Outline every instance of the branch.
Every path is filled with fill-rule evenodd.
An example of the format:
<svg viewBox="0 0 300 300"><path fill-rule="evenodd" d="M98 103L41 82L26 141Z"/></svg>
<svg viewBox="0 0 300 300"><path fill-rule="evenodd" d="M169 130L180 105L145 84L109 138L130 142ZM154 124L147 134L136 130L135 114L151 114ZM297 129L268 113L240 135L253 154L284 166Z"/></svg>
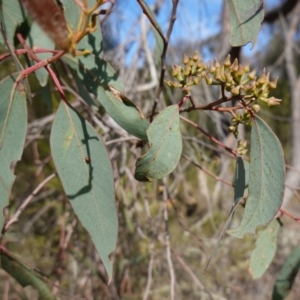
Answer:
<svg viewBox="0 0 300 300"><path fill-rule="evenodd" d="M10 220L6 223L4 228L4 232L14 223L18 221L20 215L29 203L30 203L34 196L36 196L41 189L51 180L55 177L56 177L56 173L54 173L50 175L38 185L34 191L27 197L19 208Z"/></svg>
<svg viewBox="0 0 300 300"><path fill-rule="evenodd" d="M236 157L238 155L236 151L235 150L228 147L218 140L205 131L201 128L195 123L181 116L179 118L188 123L204 134L206 136L212 141Z"/></svg>
<svg viewBox="0 0 300 300"><path fill-rule="evenodd" d="M161 67L159 85L158 89L156 93L155 100L153 105L152 112L150 118L150 122L152 122L158 102L159 102L159 97L163 89L166 66L165 62L169 41L173 28L176 18L177 7L178 5L179 0L172 0L173 4L169 25L167 33L165 37L162 35L160 30L158 31L159 33L162 37L164 44L163 51L161 55ZM149 19L151 23L155 21L151 19ZM140 2L140 0L137 1Z"/></svg>
<svg viewBox="0 0 300 300"><path fill-rule="evenodd" d="M169 268L170 280L170 300L174 300L175 298L175 275L174 268L171 256L170 239L168 221L168 194L166 184L166 177L164 177L163 180L163 213L165 225L165 240L164 240L166 248L166 255Z"/></svg>

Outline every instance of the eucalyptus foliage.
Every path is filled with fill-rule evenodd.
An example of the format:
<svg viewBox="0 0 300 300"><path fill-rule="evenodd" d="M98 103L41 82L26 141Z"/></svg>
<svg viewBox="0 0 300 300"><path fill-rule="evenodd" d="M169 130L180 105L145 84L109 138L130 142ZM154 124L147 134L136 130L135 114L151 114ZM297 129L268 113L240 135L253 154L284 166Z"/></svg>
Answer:
<svg viewBox="0 0 300 300"><path fill-rule="evenodd" d="M190 57L183 55L182 66L175 65L172 69L173 80L166 81L165 85L182 92L182 101L146 117L133 101L124 95L124 86L118 74L103 56L101 29L97 21L97 8L104 2L88 0L84 10L72 0L63 1L64 10L60 9L52 0L44 1L43 19L39 14L42 9L38 1L21 1L1 0L1 24L3 33L0 37L0 42L17 64L17 71L0 81L0 204L1 212L8 204L15 177L10 165L20 160L25 141L28 115L25 99L30 100L27 75L34 73L41 87L54 83L60 94L61 100L52 125L50 144L53 161L65 192L79 220L89 233L110 279L113 273L113 263L109 258L116 248L118 228L117 210L115 202L114 177L109 156L100 135L82 115L68 101L61 87L56 73L50 67L59 60L69 67L78 85L81 96L90 107L102 106L108 115L127 132L141 140L146 150L142 156L136 159L135 179L141 181L161 179L174 171L182 154L181 113L196 110L215 108L226 102L235 101L240 105L238 114L232 110L233 116L228 130L238 137L238 125L251 126L250 164L245 167L243 161L248 150L246 143L240 141L237 148L229 151L237 160L236 174L234 181L235 199L226 229L233 215L234 208L242 201L245 205L244 215L238 227L227 231L232 237L243 238L246 233L255 233L258 227L268 225L260 235L251 258L251 272L254 278L261 276L272 260L276 246L276 237L280 229L277 221L272 221L280 208L283 196L285 167L281 145L269 126L257 114L261 100L271 106L279 104L280 100L268 95L276 86L277 80L271 81L270 75L264 71L259 76L247 65L242 65L237 61L231 62L229 57L223 62L206 62L196 53ZM263 17L262 1L228 1L231 15L231 42L234 46L254 43ZM219 87L223 98L205 107L195 107L192 101L191 88L201 83ZM16 27L26 21L30 24L29 37L24 38L27 48L23 44L24 52L14 52ZM160 57L163 52L163 40L160 34L161 29L149 7L145 4L144 9L153 19L156 43L156 58L157 66L161 65ZM58 30L52 21L51 10L64 22ZM15 277L21 284L37 286L39 281L19 279L20 275ZM7 253L2 267L13 276L12 266L8 266ZM18 62L20 54L26 53L30 59L23 65ZM0 213L0 227L5 226L5 217ZM269 256L270 259L260 260L261 256ZM188 108L185 103L192 103Z"/></svg>

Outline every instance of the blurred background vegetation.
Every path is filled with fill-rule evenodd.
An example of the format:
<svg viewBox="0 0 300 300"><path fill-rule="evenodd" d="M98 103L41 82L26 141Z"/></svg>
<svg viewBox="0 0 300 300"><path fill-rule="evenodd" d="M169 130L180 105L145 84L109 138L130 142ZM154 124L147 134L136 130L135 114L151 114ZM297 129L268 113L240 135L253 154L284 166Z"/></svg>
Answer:
<svg viewBox="0 0 300 300"><path fill-rule="evenodd" d="M242 240L226 235L205 275L204 268L227 218L233 199L233 189L222 181L232 182L235 161L223 150L193 128L182 123L184 147L183 152L202 167L196 167L183 157L175 171L163 181L155 180L150 183L139 183L133 178L135 162L142 152L140 142L126 133L101 109L91 109L79 95L78 88L70 70L59 61L54 67L62 82L69 101L98 131L107 145L114 172L119 225L117 248L112 255L114 262L114 277L109 287L103 266L87 233L78 222L64 193L59 178L55 177L40 190L6 234L3 242L8 249L42 276L59 299L169 299L170 263L166 257L164 205L168 208L168 228L176 285L176 299L210 299L207 291L216 299L271 300L274 283L281 268L293 248L299 244L299 224L286 216L282 217L283 226L280 232L275 259L261 279L253 280L248 272L250 255L255 245L256 236L248 236ZM264 67L271 72L272 79L279 76L278 86L272 95L283 100L280 106L270 108L262 105L260 115L276 133L282 144L287 164L291 164L299 172L294 146L296 136L300 141L300 131L295 132L295 118L291 89L298 89L299 95L300 43L299 4L295 1L266 1L266 14L262 32L253 51L230 47L228 9L225 1L212 1L213 5L220 5L221 9L215 12L206 0L197 5L200 14L193 22L200 21L208 10L217 15L216 22L217 32L205 38L177 38L169 45L166 80L171 78L169 72L172 64L180 64L183 53L191 56L196 50L202 55L205 61L216 57L222 62L230 52L232 59L237 58L244 64L248 62L261 73ZM101 19L106 59L115 67L124 81L127 96L140 108L146 116L150 115L158 86L159 70L155 64L155 47L151 26L139 10L128 24L132 26L127 39L121 39L118 30L128 16L126 10L136 9L139 5L132 1L116 1L112 6L112 14ZM52 121L60 99L52 83L42 88L32 74L29 79L32 87L33 101L28 103L29 117L28 133L22 159L15 168L16 178L9 205L5 212L8 217L14 214L21 204L45 178L55 172L49 148L49 138ZM209 111L188 113L189 118L229 147L236 148L236 139L228 132L231 116ZM4 271L0 270L0 293L3 299L38 299L38 293L31 287L23 288ZM193 96L199 105L208 103L219 98L219 91L202 84L192 90ZM292 40L293 65L299 85L292 83L286 61L290 59L286 51L288 34L296 15L298 17ZM171 14L170 0L148 1L159 21L163 14L169 18ZM160 111L166 106L178 102L182 97L181 93L166 87L158 105ZM187 1L185 6L177 11L177 30L185 30L182 20L194 9L192 1ZM300 216L299 198L295 188L285 207L295 215ZM2 79L14 70L13 61L8 59L0 63L0 75ZM298 299L300 292L300 275L298 275L287 300ZM236 227L241 219L243 208L238 208L231 226ZM249 138L249 128L240 128L240 134L243 139ZM167 196L163 192L163 186L167 186Z"/></svg>

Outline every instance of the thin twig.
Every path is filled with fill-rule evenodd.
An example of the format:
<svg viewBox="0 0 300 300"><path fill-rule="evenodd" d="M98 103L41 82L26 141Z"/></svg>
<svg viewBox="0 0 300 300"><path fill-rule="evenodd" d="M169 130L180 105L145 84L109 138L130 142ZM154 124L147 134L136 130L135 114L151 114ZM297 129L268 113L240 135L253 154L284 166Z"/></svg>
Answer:
<svg viewBox="0 0 300 300"><path fill-rule="evenodd" d="M213 298L211 294L206 289L194 273L191 269L185 262L175 251L171 250L172 252L172 254L183 268L191 277L196 285L200 288L200 290L204 291L208 294L210 299L213 300Z"/></svg>
<svg viewBox="0 0 300 300"><path fill-rule="evenodd" d="M19 217L22 212L30 202L33 198L33 197L37 195L40 190L51 180L55 177L56 177L56 173L54 173L50 175L40 183L30 195L26 198L22 204L18 209L14 215L12 217L6 224L4 228L5 232L13 223L17 222Z"/></svg>
<svg viewBox="0 0 300 300"><path fill-rule="evenodd" d="M155 100L153 105L151 114L150 118L150 122L152 122L159 100L159 97L163 89L165 72L166 70L166 66L165 62L169 41L173 28L176 18L177 7L178 5L179 0L172 0L173 4L168 30L166 35L165 38L159 29L158 32L162 37L164 43L163 50L161 56L161 68L160 75L159 86L156 93ZM147 14L148 19L149 19L152 24L155 23L155 22L152 17ZM140 2L142 1L138 0L136 1Z"/></svg>
<svg viewBox="0 0 300 300"><path fill-rule="evenodd" d="M170 280L170 299L173 300L175 299L175 275L174 268L171 256L170 237L169 233L168 216L168 206L167 208L168 202L168 195L166 183L166 178L167 177L163 178L163 213L165 225L165 238L166 256L169 268Z"/></svg>
<svg viewBox="0 0 300 300"><path fill-rule="evenodd" d="M150 258L148 266L148 272L146 288L143 296L143 300L147 300L149 296L150 292L150 290L152 282L152 274L154 259L154 254L153 252L154 244L152 241L150 245L149 244Z"/></svg>
<svg viewBox="0 0 300 300"><path fill-rule="evenodd" d="M145 14L152 25L161 37L163 39L164 43L168 43L167 39L166 38L160 28L157 24L157 23L153 18L153 16L149 13L147 8L143 0L137 0L142 9L144 14Z"/></svg>
<svg viewBox="0 0 300 300"><path fill-rule="evenodd" d="M182 156L189 161L198 168L210 176L216 180L214 181L219 181L227 185L232 186L232 183L228 181L221 178L220 178L213 173L202 167L202 166L195 162L186 155L183 152Z"/></svg>
<svg viewBox="0 0 300 300"><path fill-rule="evenodd" d="M300 217L297 217L293 215L285 210L281 208L280 207L280 211L281 213L286 215L294 220L298 223L300 224Z"/></svg>
<svg viewBox="0 0 300 300"><path fill-rule="evenodd" d="M195 123L184 117L180 116L180 118L184 121L188 123L204 134L206 136L212 141L236 157L238 155L236 151L235 150L228 147L218 140L205 131Z"/></svg>
<svg viewBox="0 0 300 300"><path fill-rule="evenodd" d="M180 112L189 112L195 110L206 110L225 111L230 111L244 108L243 106L225 107L214 107L216 106L227 102L239 100L241 96L236 96L232 97L223 97L218 100L215 101L205 105L195 106L193 106L180 110Z"/></svg>

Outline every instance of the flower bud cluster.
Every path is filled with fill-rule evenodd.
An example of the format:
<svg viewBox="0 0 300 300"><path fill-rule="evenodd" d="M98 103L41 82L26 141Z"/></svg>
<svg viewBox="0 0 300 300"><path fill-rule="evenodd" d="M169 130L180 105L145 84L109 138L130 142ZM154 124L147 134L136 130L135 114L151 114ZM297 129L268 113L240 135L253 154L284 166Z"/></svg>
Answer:
<svg viewBox="0 0 300 300"><path fill-rule="evenodd" d="M207 66L205 65L197 52L196 52L190 57L184 54L182 61L185 67L182 67L177 65L173 65L171 74L178 81L164 81L169 86L175 88L181 88L184 93L187 94L189 93L192 86L200 83L201 79L205 77L206 71Z"/></svg>
<svg viewBox="0 0 300 300"><path fill-rule="evenodd" d="M239 155L245 155L248 151L247 146L247 142L245 141L239 140L238 143L236 151Z"/></svg>
<svg viewBox="0 0 300 300"><path fill-rule="evenodd" d="M236 138L238 135L238 126L239 124L243 124L247 126L251 126L252 125L252 121L250 112L246 110L244 113L245 114L236 114L231 120L231 126L229 126L229 131L233 133Z"/></svg>
<svg viewBox="0 0 300 300"><path fill-rule="evenodd" d="M178 81L166 81L166 84L175 88L181 88L184 93L189 94L191 86L198 85L203 77L208 85L220 85L224 87L226 91L232 94L232 96L236 96L240 95L244 100L252 102L259 100L264 102L271 106L280 104L281 99L278 99L274 97L269 97L269 93L271 90L276 88L278 77L274 81L270 81L270 73L266 73L265 68L260 76L256 76L256 70L250 71L250 64L243 66L235 59L232 64L230 60L230 54L221 65L215 58L215 61L205 65L196 51L193 56L189 57L184 54L182 61L185 67L181 67L176 65L172 67L172 76ZM259 109L258 104L254 110Z"/></svg>

